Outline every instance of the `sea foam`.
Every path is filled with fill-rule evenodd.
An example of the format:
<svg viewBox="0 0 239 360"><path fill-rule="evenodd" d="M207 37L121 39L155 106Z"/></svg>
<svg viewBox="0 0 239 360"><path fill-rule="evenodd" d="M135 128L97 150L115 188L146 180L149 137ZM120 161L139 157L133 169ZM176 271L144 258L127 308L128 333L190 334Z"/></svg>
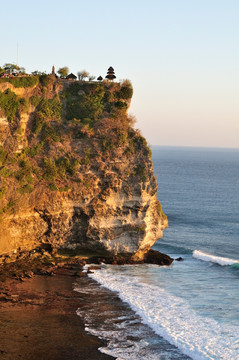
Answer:
<svg viewBox="0 0 239 360"><path fill-rule="evenodd" d="M179 348L184 354L189 356L195 360L217 359L224 360L232 360L239 359L239 332L237 326L219 323L213 319L201 316L191 309L189 305L185 300L174 296L157 286L143 283L136 278L123 274L115 273L108 267L89 275L110 290L117 291L121 299L129 304L132 309L142 318L143 323L147 324L157 334L163 337L169 342Z"/></svg>
<svg viewBox="0 0 239 360"><path fill-rule="evenodd" d="M239 264L239 261L237 260L224 257L214 256L203 252L198 250L194 250L193 253L193 257L200 260L210 262L216 263L222 266L230 265Z"/></svg>

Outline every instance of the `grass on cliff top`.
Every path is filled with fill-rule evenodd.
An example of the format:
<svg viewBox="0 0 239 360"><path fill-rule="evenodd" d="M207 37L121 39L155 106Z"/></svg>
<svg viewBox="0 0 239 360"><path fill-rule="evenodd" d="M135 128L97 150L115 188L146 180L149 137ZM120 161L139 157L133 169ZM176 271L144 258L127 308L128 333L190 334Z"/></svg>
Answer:
<svg viewBox="0 0 239 360"><path fill-rule="evenodd" d="M105 89L102 83L91 84L73 83L66 90L64 94L66 101L66 112L65 114L66 120L79 119L83 124L87 124L91 125L93 121L99 119L102 115L104 107L103 101L105 92Z"/></svg>
<svg viewBox="0 0 239 360"><path fill-rule="evenodd" d="M117 83L100 83L96 82L92 83L82 82L76 82L71 84L65 91L62 96L66 99L66 115L65 113L66 120L78 119L83 124L88 124L92 126L94 121L100 120L104 111L112 114L110 115L116 115L119 110L127 111L127 104L125 100L130 100L133 94L133 89L131 84L129 81L125 81L121 84Z"/></svg>
<svg viewBox="0 0 239 360"><path fill-rule="evenodd" d="M12 84L16 88L24 88L36 86L39 81L39 76L27 76L29 77L24 77L6 78L2 78L0 79L0 83L8 82Z"/></svg>

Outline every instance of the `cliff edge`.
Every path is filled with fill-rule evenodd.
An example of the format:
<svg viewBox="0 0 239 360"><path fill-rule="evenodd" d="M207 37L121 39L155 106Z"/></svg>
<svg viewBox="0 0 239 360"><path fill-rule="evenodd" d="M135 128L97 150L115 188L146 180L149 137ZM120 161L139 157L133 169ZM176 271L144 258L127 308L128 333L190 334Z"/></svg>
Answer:
<svg viewBox="0 0 239 360"><path fill-rule="evenodd" d="M4 80L0 84L0 261L13 260L25 252L45 251L78 251L82 253L105 254L127 254L139 259L150 249L156 240L162 236L162 231L167 225L167 220L156 197L157 185L153 170L150 150L145 140L138 131L133 128L133 119L127 114L133 91L129 80L121 83L72 81L57 79L49 74L24 79L24 83Z"/></svg>

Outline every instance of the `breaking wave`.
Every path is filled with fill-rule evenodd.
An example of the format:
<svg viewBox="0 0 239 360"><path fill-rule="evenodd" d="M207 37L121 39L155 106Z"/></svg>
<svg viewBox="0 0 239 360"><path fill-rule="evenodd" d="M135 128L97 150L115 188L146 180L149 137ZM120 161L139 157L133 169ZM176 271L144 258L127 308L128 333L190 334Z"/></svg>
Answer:
<svg viewBox="0 0 239 360"><path fill-rule="evenodd" d="M137 278L119 274L114 274L110 269L106 268L89 275L109 290L117 291L120 298L129 304L132 309L142 318L143 323L148 325L157 334L163 337L169 342L177 347L186 355L195 360L217 359L224 360L234 360L239 358L239 336L238 327L230 324L222 324L211 318L198 315L190 306L186 301L169 293L162 288L157 286L141 283Z"/></svg>
<svg viewBox="0 0 239 360"><path fill-rule="evenodd" d="M214 256L198 250L194 250L193 253L193 257L200 260L214 263L218 264L222 266L231 265L235 265L239 264L239 260L232 259L224 257Z"/></svg>

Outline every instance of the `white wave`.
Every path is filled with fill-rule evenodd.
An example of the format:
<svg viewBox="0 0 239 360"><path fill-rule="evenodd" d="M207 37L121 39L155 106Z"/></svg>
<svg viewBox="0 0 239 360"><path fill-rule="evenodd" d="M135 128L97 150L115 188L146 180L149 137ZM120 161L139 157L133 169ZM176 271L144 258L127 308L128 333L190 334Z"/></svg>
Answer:
<svg viewBox="0 0 239 360"><path fill-rule="evenodd" d="M194 250L193 253L193 257L197 259L205 261L210 262L216 263L222 266L237 264L239 264L239 261L237 260L223 257L215 256L208 254L198 250Z"/></svg>
<svg viewBox="0 0 239 360"><path fill-rule="evenodd" d="M109 290L117 291L121 299L129 304L131 307L154 332L163 337L169 342L179 348L185 354L195 360L232 360L239 359L239 330L237 326L219 323L215 320L197 315L183 299L173 296L157 286L141 283L139 279L123 274L114 274L108 267L89 275ZM125 359L122 355L119 359Z"/></svg>

